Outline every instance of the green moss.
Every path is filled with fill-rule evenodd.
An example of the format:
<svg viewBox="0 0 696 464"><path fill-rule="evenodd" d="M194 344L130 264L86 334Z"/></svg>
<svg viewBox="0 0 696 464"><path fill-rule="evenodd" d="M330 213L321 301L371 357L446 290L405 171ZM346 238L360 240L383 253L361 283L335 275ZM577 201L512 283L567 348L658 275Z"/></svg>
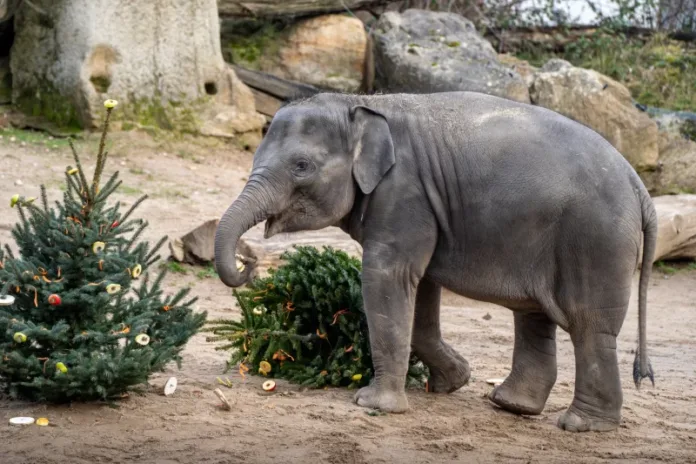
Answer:
<svg viewBox="0 0 696 464"><path fill-rule="evenodd" d="M447 46L453 48L461 46L461 43L457 41L447 42Z"/></svg>
<svg viewBox="0 0 696 464"><path fill-rule="evenodd" d="M121 111L114 113L115 119L124 122L123 130L129 130L137 125L143 128L160 129L190 133L196 133L201 124L197 115L209 101L209 97L204 97L188 102L182 101L163 101L159 95L149 99L138 99L123 105Z"/></svg>
<svg viewBox="0 0 696 464"><path fill-rule="evenodd" d="M661 34L657 34L646 40L626 36L622 34L600 31L591 36L582 38L567 45L562 53L555 53L543 48L530 46L517 52L517 57L527 60L534 66L541 66L552 58L562 58L576 66L595 70L624 84L638 102L645 105L676 110L696 111L696 65L696 45L674 41Z"/></svg>
<svg viewBox="0 0 696 464"><path fill-rule="evenodd" d="M62 128L68 128L76 130L82 129L83 125L73 104L68 97L63 96L49 84L42 84L39 88L32 90L28 90L20 94L16 101L17 108L24 113L31 116L44 118Z"/></svg>
<svg viewBox="0 0 696 464"><path fill-rule="evenodd" d="M259 69L260 64L262 57L273 57L277 54L283 34L284 29L281 25L269 23L263 25L250 35L232 35L227 37L223 45L223 55L226 61L250 69Z"/></svg>

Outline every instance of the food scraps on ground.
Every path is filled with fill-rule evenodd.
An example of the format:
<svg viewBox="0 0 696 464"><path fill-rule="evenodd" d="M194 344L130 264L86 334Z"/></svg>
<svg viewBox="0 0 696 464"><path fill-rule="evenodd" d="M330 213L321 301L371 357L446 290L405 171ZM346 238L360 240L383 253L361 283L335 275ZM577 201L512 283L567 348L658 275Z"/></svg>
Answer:
<svg viewBox="0 0 696 464"><path fill-rule="evenodd" d="M49 420L46 418L38 418L36 421L36 425L41 426L48 426L49 424Z"/></svg>
<svg viewBox="0 0 696 464"><path fill-rule="evenodd" d="M264 382L262 386L263 390L269 392L273 391L276 389L276 385L275 381L271 380L267 380L269 381Z"/></svg>
<svg viewBox="0 0 696 464"><path fill-rule="evenodd" d="M232 410L232 406L231 404L220 389L216 388L214 392L218 398L222 401L222 408L226 410Z"/></svg>
<svg viewBox="0 0 696 464"><path fill-rule="evenodd" d="M491 379L486 379L486 383L496 386L502 384L505 380L505 378L489 378Z"/></svg>
<svg viewBox="0 0 696 464"><path fill-rule="evenodd" d="M272 368L269 362L265 361L261 361L259 365L259 372L264 375L266 375L271 372Z"/></svg>
<svg viewBox="0 0 696 464"><path fill-rule="evenodd" d="M177 386L177 381L176 377L170 377L167 381L165 385L163 390L165 396L169 396L173 394L176 390Z"/></svg>
<svg viewBox="0 0 696 464"><path fill-rule="evenodd" d="M30 425L34 423L35 419L31 417L14 417L9 420L10 424L13 425Z"/></svg>

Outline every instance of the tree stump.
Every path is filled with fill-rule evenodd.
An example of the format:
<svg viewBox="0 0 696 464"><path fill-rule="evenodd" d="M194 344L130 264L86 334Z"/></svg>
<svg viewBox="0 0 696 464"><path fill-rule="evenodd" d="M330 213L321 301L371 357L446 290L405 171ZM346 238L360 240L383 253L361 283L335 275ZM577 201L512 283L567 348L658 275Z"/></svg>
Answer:
<svg viewBox="0 0 696 464"><path fill-rule="evenodd" d="M266 120L255 111L253 95L223 60L220 44L220 32L216 0L153 0L145 2L126 0L33 0L30 4L24 1L16 13L16 34L11 53L11 66L13 77L13 102L26 112L43 116L60 125L87 128L96 127L103 115L103 101L109 98L121 101L120 111L115 114L138 125L182 130L212 135L232 137L240 133L260 133Z"/></svg>

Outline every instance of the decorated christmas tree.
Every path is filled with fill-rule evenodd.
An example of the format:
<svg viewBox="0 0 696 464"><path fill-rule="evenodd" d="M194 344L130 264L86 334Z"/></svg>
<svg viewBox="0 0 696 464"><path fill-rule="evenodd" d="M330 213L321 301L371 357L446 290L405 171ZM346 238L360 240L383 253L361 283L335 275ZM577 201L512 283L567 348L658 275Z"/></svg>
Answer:
<svg viewBox="0 0 696 464"><path fill-rule="evenodd" d="M117 171L102 186L101 181L107 159L105 145L110 115L116 105L114 100L106 100L106 116L93 176L90 181L73 146L74 165L66 168L66 190L61 201L50 207L45 186L41 187L41 200L14 195L10 205L18 210L20 220L11 231L19 250L16 256L8 245L0 253L0 382L12 397L54 402L117 398L136 385L145 383L153 371L162 370L171 360L180 363L180 353L186 343L205 323L206 314L195 314L192 308L195 298L186 300L189 290L184 289L171 296L164 296L162 287L165 271L151 280L148 270L159 260L158 252L166 237L153 246L139 238L148 225L146 221L132 218L133 212L147 196L142 197L124 212L119 202L109 205L109 198L121 184Z"/></svg>
<svg viewBox="0 0 696 464"><path fill-rule="evenodd" d="M353 388L368 385L374 374L370 350L367 320L363 307L361 284L361 262L343 252L325 247L322 253L313 247L296 247L295 252L286 252L282 258L287 261L277 269L269 269L269 277L253 279L246 290L234 291L241 313L241 320L211 320L209 341L222 342L216 349L233 351L227 368L238 367L242 375L249 371L270 377L284 378L292 382L311 387L337 386ZM411 386L422 385L427 375L427 369L412 355L407 381Z"/></svg>

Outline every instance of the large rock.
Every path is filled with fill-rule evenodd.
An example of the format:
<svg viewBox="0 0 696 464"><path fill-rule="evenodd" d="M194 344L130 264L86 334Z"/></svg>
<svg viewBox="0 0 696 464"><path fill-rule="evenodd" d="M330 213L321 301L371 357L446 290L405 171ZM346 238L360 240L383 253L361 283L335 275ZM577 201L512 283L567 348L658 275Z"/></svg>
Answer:
<svg viewBox="0 0 696 464"><path fill-rule="evenodd" d="M45 116L60 124L90 128L98 125L103 114L103 100L111 97L123 103L114 115L132 120L142 125L198 131L204 128L219 135L234 136L236 132L260 131L266 120L255 112L253 95L236 77L222 58L216 0L154 0L143 2L128 0L33 0L33 7L23 7L16 13L16 35L11 54L11 66L13 81L13 102L32 113ZM49 12L50 21L40 14L39 10Z"/></svg>
<svg viewBox="0 0 696 464"><path fill-rule="evenodd" d="M529 103L528 87L518 73L498 62L497 55L491 44L479 35L470 21L456 14L409 9L402 13L388 12L382 15L374 30L376 82L377 88L393 92L425 93L463 90L480 92Z"/></svg>
<svg viewBox="0 0 696 464"><path fill-rule="evenodd" d="M530 92L533 103L548 108L571 118L592 128L606 138L639 171L655 168L658 157L658 126L647 114L634 107L629 91L619 83L595 71L574 67L564 60L553 59L543 66L535 76Z"/></svg>
<svg viewBox="0 0 696 464"><path fill-rule="evenodd" d="M251 35L237 36L233 34L226 40L225 47L228 52L228 58L236 65L268 73L280 78L312 85L320 88L351 92L368 90L372 80L371 51L370 42L363 23L358 18L342 15L326 15L303 20L281 31L269 26L263 27Z"/></svg>
<svg viewBox="0 0 696 464"><path fill-rule="evenodd" d="M658 165L654 170L641 174L651 193L658 195L684 193L696 193L696 142L686 139L683 135L667 132L659 132L659 154Z"/></svg>

